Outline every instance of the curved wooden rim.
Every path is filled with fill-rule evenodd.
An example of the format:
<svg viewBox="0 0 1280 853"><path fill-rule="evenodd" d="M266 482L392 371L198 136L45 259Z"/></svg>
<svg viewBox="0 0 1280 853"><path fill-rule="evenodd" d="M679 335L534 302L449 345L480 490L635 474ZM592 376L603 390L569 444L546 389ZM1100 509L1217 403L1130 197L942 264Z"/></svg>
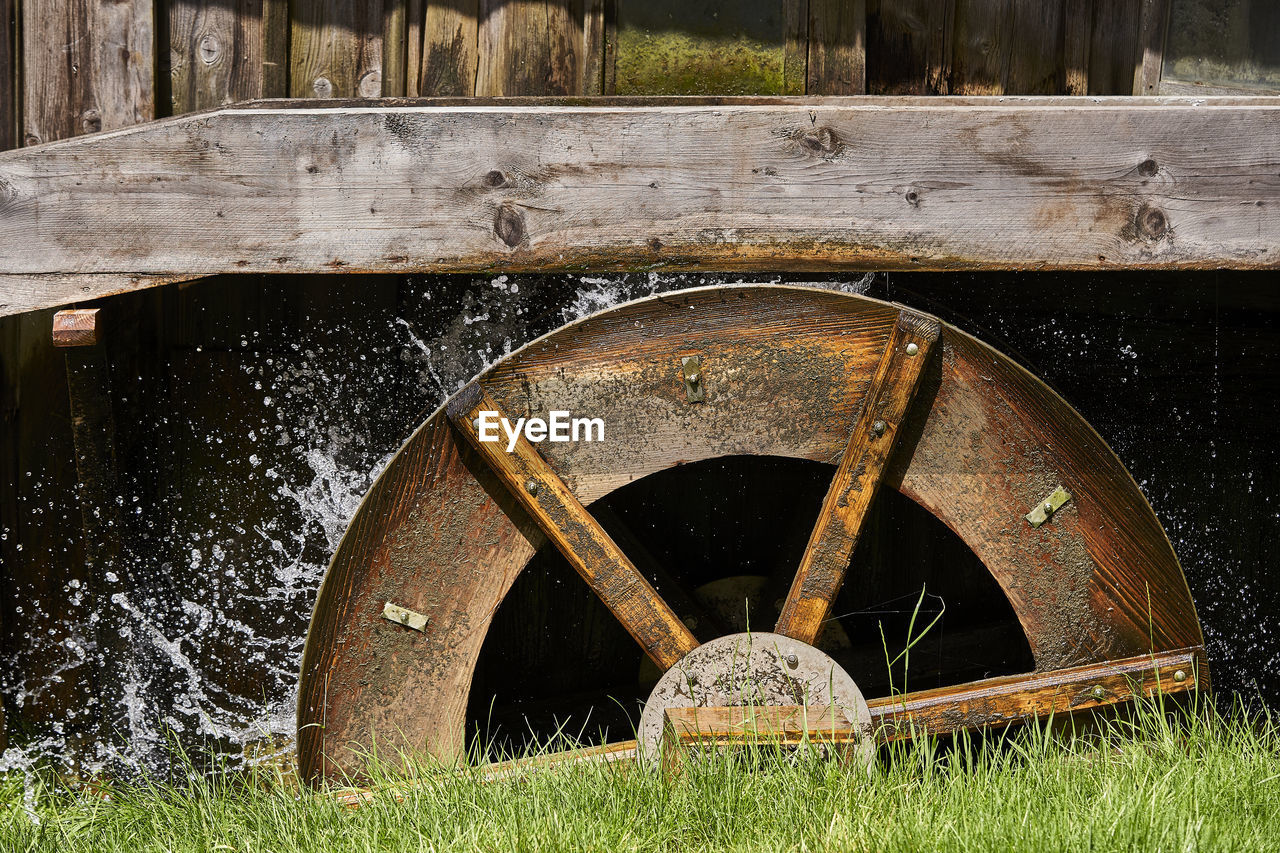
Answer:
<svg viewBox="0 0 1280 853"><path fill-rule="evenodd" d="M953 327L943 325L937 355L917 381L924 404L895 423L897 450L884 458L883 479L944 521L988 565L1019 617L1040 671L1058 670L1203 645L1186 582L1166 536L1135 483L1099 436L1061 398L1009 359ZM574 504L587 504L632 479L681 462L743 452L836 461L852 446L859 413L876 394L871 379L888 351L900 308L876 300L813 288L754 285L702 288L643 299L579 320L536 340L491 367L479 379L494 406L520 415L557 408L606 417L615 435L611 446L541 444L536 454ZM363 750L388 747L451 753L459 748L470 675L489 620L514 578L544 539L538 511L449 426L442 406L416 431L373 486L352 522L322 585L305 648L299 698L299 761L307 777L358 770ZM708 404L689 404L677 360L688 353L703 356ZM1061 483L1075 496L1048 524L1034 529L1021 517ZM414 631L379 617L386 601L427 615L426 631ZM752 428L746 416L764 409L772 419Z"/></svg>

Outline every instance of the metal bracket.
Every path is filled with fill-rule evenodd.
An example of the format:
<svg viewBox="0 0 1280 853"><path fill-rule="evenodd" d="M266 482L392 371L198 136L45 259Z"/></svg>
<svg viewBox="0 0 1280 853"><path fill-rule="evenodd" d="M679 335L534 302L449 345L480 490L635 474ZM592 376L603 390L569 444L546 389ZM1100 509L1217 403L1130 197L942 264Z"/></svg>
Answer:
<svg viewBox="0 0 1280 853"><path fill-rule="evenodd" d="M395 604L391 602L387 602L382 613L383 617L388 620L420 632L424 632L428 621L428 617L404 607Z"/></svg>
<svg viewBox="0 0 1280 853"><path fill-rule="evenodd" d="M702 372L702 356L686 356L681 359L681 372L685 387L687 401L692 403L705 402L706 398L704 379Z"/></svg>
<svg viewBox="0 0 1280 853"><path fill-rule="evenodd" d="M1068 502L1072 500L1072 495L1060 485L1055 488L1052 494L1040 501L1025 517L1034 529L1049 521L1058 510Z"/></svg>

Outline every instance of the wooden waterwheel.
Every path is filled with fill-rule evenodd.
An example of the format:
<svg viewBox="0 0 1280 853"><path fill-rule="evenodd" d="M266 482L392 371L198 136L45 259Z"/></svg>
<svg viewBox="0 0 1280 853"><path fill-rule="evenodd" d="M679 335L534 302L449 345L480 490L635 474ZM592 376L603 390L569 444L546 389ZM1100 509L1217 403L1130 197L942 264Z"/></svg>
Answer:
<svg viewBox="0 0 1280 853"><path fill-rule="evenodd" d="M1172 693L1207 687L1202 634L1182 571L1160 524L1130 475L1094 430L1063 400L1012 360L955 328L895 304L824 289L755 285L698 289L639 300L572 323L500 360L425 421L383 471L349 526L320 590L303 659L298 714L300 768L311 779L357 774L370 751L458 755L488 704L503 671L544 687L508 692L532 720L549 701L565 713L608 706L626 711L604 750L625 754L637 725L643 742L655 708L715 701L711 696L674 698L666 672L720 673L728 636L741 639L811 686L826 680L828 702L858 704L876 730L890 736L909 723L942 733L1115 705L1156 690ZM982 575L971 586L995 614L1006 613L1013 633L979 625L956 635L964 661L935 667L927 685L890 693L871 670L874 660L836 617L841 594L876 600L876 578L858 572L869 517L885 506L932 517ZM711 478L718 460L760 474L753 481L769 500L765 518L746 521L753 543L785 538L788 512L805 520L795 548L777 550L783 569L721 567L709 574L671 566L663 528L633 514L688 492L690 478ZM538 443L477 440L479 413L545 418L557 410L604 421L604 440ZM580 650L550 648L535 667L522 656L539 631L558 636L596 632L594 665L578 664ZM512 590L556 571L552 563L571 566L586 585L556 582L560 603L534 608ZM602 608L635 642L610 640L589 610ZM727 599L756 601L750 635ZM945 583L962 569L950 563L918 569ZM686 518L681 537L699 536L699 520ZM786 688L763 700L787 705Z"/></svg>

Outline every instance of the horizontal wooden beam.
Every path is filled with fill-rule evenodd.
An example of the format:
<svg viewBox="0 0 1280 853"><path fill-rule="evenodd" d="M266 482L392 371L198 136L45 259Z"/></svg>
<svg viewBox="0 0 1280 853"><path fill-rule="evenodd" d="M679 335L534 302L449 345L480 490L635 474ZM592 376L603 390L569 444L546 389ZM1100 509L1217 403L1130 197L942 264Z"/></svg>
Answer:
<svg viewBox="0 0 1280 853"><path fill-rule="evenodd" d="M458 272L661 269L684 270L1276 268L1280 254L1280 102L1263 99L853 98L813 100L742 100L444 104L404 101L333 107L312 102L222 109L0 154L0 312L11 313L67 302L66 275L90 275L75 298L86 299L155 280L236 272Z"/></svg>
<svg viewBox="0 0 1280 853"><path fill-rule="evenodd" d="M1031 719L1101 708L1159 694L1169 695L1209 688L1209 672L1203 648L1162 652L1044 672L1000 677L895 696L881 697L867 701L878 737L887 740L910 736L913 731L940 734L970 729L996 728Z"/></svg>

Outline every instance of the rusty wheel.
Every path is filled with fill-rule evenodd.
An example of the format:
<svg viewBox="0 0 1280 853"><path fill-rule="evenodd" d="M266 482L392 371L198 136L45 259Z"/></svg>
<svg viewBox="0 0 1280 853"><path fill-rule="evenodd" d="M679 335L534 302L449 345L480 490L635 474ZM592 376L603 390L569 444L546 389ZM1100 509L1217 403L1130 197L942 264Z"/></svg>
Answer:
<svg viewBox="0 0 1280 853"><path fill-rule="evenodd" d="M657 481L671 469L726 458L806 460L836 466L779 605L772 631L815 651L834 642L822 632L842 589L865 581L846 575L877 498L914 504L946 526L989 574L989 588L1015 620L1033 662L1022 671L866 699L872 725L889 737L909 722L941 733L1120 703L1145 690L1184 691L1208 684L1201 631L1184 577L1165 534L1135 483L1099 436L1059 397L1008 358L953 327L896 305L826 290L752 285L686 291L633 302L566 326L496 363L427 420L389 463L350 524L319 593L304 656L299 699L299 762L309 779L357 773L371 746L452 756L464 748L469 696L482 648L503 600L539 550L559 552L653 663L653 675L668 672L707 641L732 630L706 590L695 594L627 537L607 499L629 484ZM553 409L604 420L607 440L515 445L478 440L481 412L547 418ZM604 754L624 754L633 743L603 747Z"/></svg>

